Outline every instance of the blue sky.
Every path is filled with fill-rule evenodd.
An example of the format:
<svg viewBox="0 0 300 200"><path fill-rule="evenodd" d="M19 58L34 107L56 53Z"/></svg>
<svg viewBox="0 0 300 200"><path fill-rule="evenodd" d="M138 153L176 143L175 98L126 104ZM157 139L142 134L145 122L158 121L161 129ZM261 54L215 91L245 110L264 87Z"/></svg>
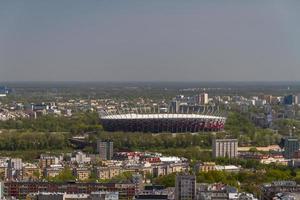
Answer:
<svg viewBox="0 0 300 200"><path fill-rule="evenodd" d="M49 1L31 0L22 1L14 0L0 1L0 81L290 81L299 81L300 67L300 1L259 0L245 1L225 1L217 0L213 1L141 0L87 0L53 0Z"/></svg>

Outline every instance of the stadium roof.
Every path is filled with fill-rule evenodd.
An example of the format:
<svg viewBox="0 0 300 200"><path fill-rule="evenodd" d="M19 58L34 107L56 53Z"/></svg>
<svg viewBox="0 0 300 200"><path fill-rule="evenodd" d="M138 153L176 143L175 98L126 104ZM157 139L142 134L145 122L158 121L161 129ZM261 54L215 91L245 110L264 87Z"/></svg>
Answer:
<svg viewBox="0 0 300 200"><path fill-rule="evenodd" d="M109 115L101 116L102 119L162 119L166 118L171 119L188 119L186 118L195 119L213 119L224 120L227 118L218 116L210 115L192 114L112 114L114 115Z"/></svg>

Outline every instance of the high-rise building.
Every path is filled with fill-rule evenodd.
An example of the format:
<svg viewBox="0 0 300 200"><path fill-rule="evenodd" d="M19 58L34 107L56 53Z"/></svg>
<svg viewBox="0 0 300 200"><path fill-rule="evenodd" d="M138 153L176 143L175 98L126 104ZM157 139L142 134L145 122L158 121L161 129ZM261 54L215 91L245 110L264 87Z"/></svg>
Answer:
<svg viewBox="0 0 300 200"><path fill-rule="evenodd" d="M200 105L204 105L208 104L209 100L208 99L208 94L206 93L200 93L202 94L198 94L196 97L196 103Z"/></svg>
<svg viewBox="0 0 300 200"><path fill-rule="evenodd" d="M298 95L295 95L294 98L294 104L297 104L295 105L299 104L299 99L300 101L299 97L299 93Z"/></svg>
<svg viewBox="0 0 300 200"><path fill-rule="evenodd" d="M284 96L283 103L285 105L292 105L294 102L294 96L292 95L286 95L288 96Z"/></svg>
<svg viewBox="0 0 300 200"><path fill-rule="evenodd" d="M180 102L176 100L173 100L170 105L170 112L173 113L178 113L179 111L180 106Z"/></svg>
<svg viewBox="0 0 300 200"><path fill-rule="evenodd" d="M5 96L11 92L11 89L10 89L5 86L0 86L0 97L3 96Z"/></svg>
<svg viewBox="0 0 300 200"><path fill-rule="evenodd" d="M22 168L22 159L18 158L12 158L8 160L8 167L12 168L16 170L21 170Z"/></svg>
<svg viewBox="0 0 300 200"><path fill-rule="evenodd" d="M98 140L97 143L97 151L99 154L101 160L111 160L113 156L113 142L111 141L104 141Z"/></svg>
<svg viewBox="0 0 300 200"><path fill-rule="evenodd" d="M16 179L21 176L21 172L23 167L22 159L18 158L12 158L7 161L8 166L7 164L7 176L9 180Z"/></svg>
<svg viewBox="0 0 300 200"><path fill-rule="evenodd" d="M293 158L296 151L297 152L299 149L299 140L297 138L293 137L285 137L287 138L283 138L284 157L284 158L289 159Z"/></svg>
<svg viewBox="0 0 300 200"><path fill-rule="evenodd" d="M238 153L238 140L236 139L217 139L213 140L212 150L213 156L215 158L221 157L236 158Z"/></svg>
<svg viewBox="0 0 300 200"><path fill-rule="evenodd" d="M193 175L178 175L176 176L175 189L175 200L195 200L196 198L196 177Z"/></svg>

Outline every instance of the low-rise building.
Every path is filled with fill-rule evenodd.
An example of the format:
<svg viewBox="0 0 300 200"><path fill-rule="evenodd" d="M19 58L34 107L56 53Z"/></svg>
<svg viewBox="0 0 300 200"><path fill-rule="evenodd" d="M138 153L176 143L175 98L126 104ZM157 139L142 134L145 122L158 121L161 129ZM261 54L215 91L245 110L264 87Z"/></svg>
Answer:
<svg viewBox="0 0 300 200"><path fill-rule="evenodd" d="M35 165L31 164L25 164L27 165L23 166L22 173L22 180L38 180L41 176L41 171L39 167Z"/></svg>
<svg viewBox="0 0 300 200"><path fill-rule="evenodd" d="M201 172L207 172L216 170L216 163L214 162L205 162L201 163L197 163L195 166L195 171L196 173Z"/></svg>
<svg viewBox="0 0 300 200"><path fill-rule="evenodd" d="M62 165L51 165L50 167L45 169L44 172L44 176L47 177L54 177L60 174L60 172L64 169Z"/></svg>
<svg viewBox="0 0 300 200"><path fill-rule="evenodd" d="M96 170L97 178L102 179L110 179L118 175L122 172L122 168L120 167L98 167Z"/></svg>
<svg viewBox="0 0 300 200"><path fill-rule="evenodd" d="M82 181L89 179L91 174L91 170L87 168L79 167L81 168L74 168L73 171L74 176L79 180Z"/></svg>

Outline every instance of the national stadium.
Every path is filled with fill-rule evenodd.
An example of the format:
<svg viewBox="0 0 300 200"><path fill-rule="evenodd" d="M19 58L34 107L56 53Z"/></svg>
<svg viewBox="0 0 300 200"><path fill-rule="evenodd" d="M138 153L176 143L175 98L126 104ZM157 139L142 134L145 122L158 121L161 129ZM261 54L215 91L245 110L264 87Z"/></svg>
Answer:
<svg viewBox="0 0 300 200"><path fill-rule="evenodd" d="M219 116L213 115L208 115L195 113L191 114L175 113L159 113L139 114L135 113L113 114L102 112L102 115L100 112L100 117L101 123L105 131L115 132L119 131L124 132L144 132L157 133L166 132L177 133L192 132L213 131L215 132L223 130L225 125L226 117Z"/></svg>

